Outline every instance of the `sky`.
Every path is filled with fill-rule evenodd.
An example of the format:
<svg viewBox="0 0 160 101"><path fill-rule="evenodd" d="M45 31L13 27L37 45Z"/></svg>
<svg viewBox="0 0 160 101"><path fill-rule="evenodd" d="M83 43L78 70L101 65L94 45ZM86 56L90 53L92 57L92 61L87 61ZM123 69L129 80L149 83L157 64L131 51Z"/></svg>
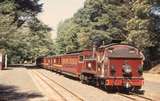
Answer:
<svg viewBox="0 0 160 101"><path fill-rule="evenodd" d="M50 33L52 33L52 38L54 38L55 40L56 36L56 30L58 26L59 22L63 21L68 18L72 17L74 13L76 13L78 9L82 8L85 0L41 0L41 3L43 3L43 12L38 15L38 17L42 22L46 24L54 30Z"/></svg>

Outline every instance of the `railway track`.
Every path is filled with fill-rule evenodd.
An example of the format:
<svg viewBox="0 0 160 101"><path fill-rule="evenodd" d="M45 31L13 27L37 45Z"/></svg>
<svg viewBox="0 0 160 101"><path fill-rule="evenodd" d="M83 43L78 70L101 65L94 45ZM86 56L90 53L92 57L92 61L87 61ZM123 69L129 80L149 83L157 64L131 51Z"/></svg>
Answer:
<svg viewBox="0 0 160 101"><path fill-rule="evenodd" d="M34 74L42 81L55 92L60 96L63 101L67 101L67 100L62 94L57 91L59 90L57 90L53 87L47 82L45 81L47 80L45 80L38 74L34 71L31 72Z"/></svg>
<svg viewBox="0 0 160 101"><path fill-rule="evenodd" d="M66 98L63 93L54 88L51 84L47 82L44 78L48 79L49 81L55 84L63 89L69 93L77 99L76 101L83 101L85 100L70 90L66 88L54 80L50 78L50 77L46 75L41 72L37 71L33 71L34 73L35 74L44 82L52 89L64 100L62 101L71 101L67 99ZM125 94L121 93L116 93L119 95L126 98L131 100L134 101L157 101L155 100L154 100L150 98L140 95L134 93L130 93L130 95Z"/></svg>
<svg viewBox="0 0 160 101"><path fill-rule="evenodd" d="M73 92L63 86L54 80L42 73L37 71L33 71L32 69L32 72L36 75L45 83L53 90L61 97L63 101L71 101L69 100L68 100L64 94L62 94L64 93L59 91L54 87L53 86L51 83L48 83L51 82L55 84L64 90L68 93L73 96L78 100L75 101L83 101L85 100ZM47 82L48 80L49 82Z"/></svg>
<svg viewBox="0 0 160 101"><path fill-rule="evenodd" d="M122 96L131 100L136 101L156 101L152 99L147 97L143 96L133 93L130 94L130 95L119 93L117 94L121 96Z"/></svg>

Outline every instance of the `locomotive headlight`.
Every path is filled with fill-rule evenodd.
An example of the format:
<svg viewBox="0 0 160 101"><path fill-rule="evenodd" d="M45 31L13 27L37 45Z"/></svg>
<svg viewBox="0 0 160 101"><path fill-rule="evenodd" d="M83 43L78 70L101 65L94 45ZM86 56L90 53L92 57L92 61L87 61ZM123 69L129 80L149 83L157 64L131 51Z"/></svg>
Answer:
<svg viewBox="0 0 160 101"><path fill-rule="evenodd" d="M88 67L91 68L92 67L91 63L88 63Z"/></svg>
<svg viewBox="0 0 160 101"><path fill-rule="evenodd" d="M131 66L127 64L123 65L123 70L126 74L130 74L132 71Z"/></svg>

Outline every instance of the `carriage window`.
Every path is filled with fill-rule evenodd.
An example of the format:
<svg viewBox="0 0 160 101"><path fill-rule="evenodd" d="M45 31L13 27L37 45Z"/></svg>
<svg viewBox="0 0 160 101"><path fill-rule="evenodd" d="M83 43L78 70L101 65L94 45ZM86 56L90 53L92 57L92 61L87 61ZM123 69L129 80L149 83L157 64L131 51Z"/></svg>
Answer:
<svg viewBox="0 0 160 101"><path fill-rule="evenodd" d="M79 58L80 61L83 61L83 58L85 57L81 56Z"/></svg>

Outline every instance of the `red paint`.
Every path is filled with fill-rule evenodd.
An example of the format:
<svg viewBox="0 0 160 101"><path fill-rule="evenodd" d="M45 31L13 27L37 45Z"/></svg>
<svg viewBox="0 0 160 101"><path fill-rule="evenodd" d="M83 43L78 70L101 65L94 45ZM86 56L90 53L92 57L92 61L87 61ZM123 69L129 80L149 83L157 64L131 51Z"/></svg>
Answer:
<svg viewBox="0 0 160 101"><path fill-rule="evenodd" d="M142 86L144 81L143 79L133 79L129 80L117 79L106 79L105 83L106 83L107 86L125 86L125 85L128 81L130 85L135 86Z"/></svg>

